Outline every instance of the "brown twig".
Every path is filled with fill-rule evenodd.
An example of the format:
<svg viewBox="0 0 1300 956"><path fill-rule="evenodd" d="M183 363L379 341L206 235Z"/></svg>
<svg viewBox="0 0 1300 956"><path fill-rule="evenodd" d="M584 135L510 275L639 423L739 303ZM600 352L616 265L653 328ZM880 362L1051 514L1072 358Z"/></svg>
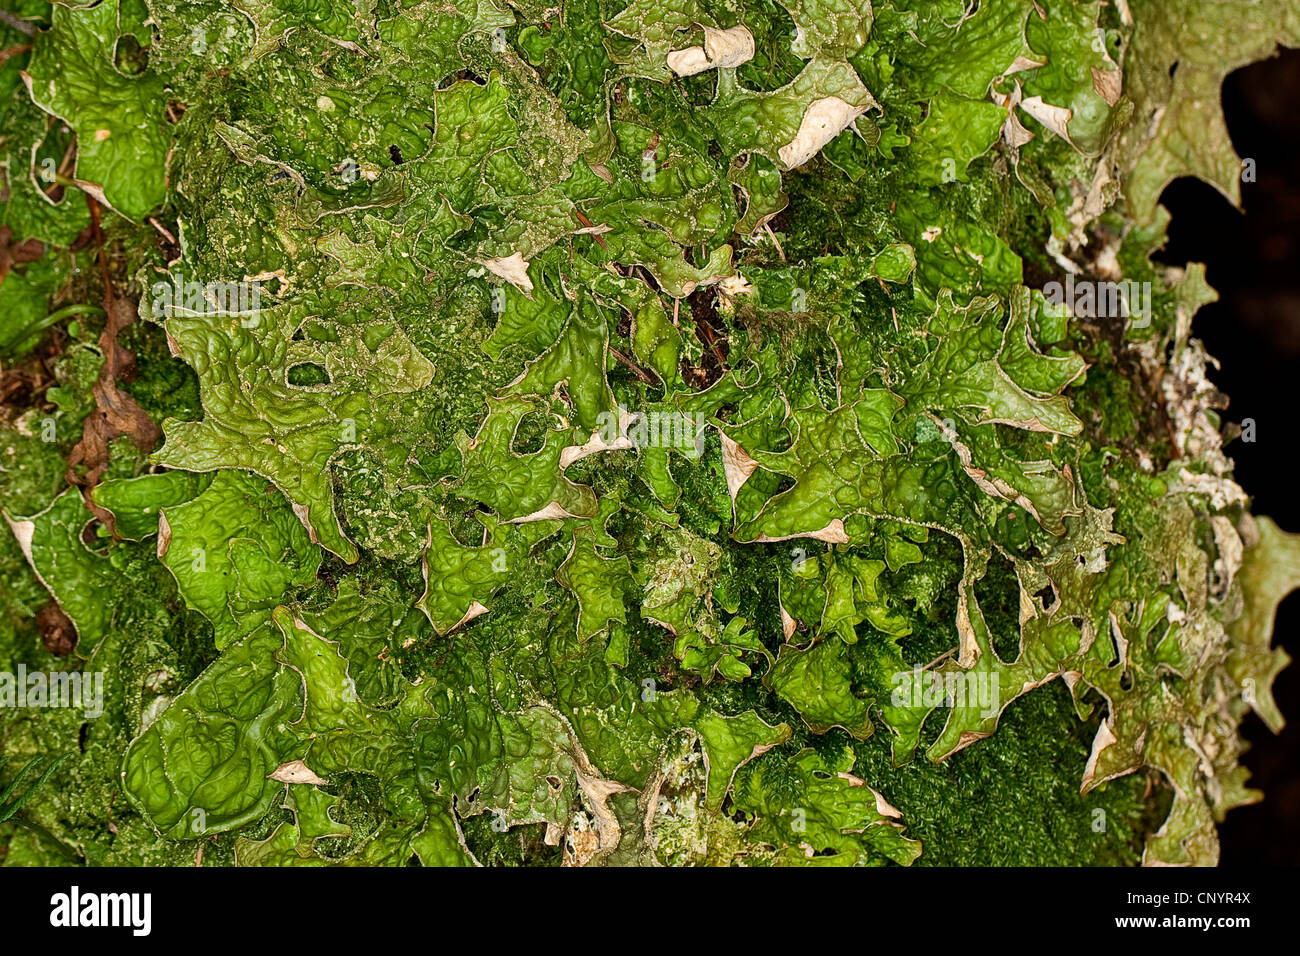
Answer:
<svg viewBox="0 0 1300 956"><path fill-rule="evenodd" d="M166 229L156 218L151 216L147 219L153 227L174 246L179 244L176 239L169 230Z"/></svg>
<svg viewBox="0 0 1300 956"><path fill-rule="evenodd" d="M32 48L32 44L19 44L0 50L0 67L11 57L30 51Z"/></svg>
<svg viewBox="0 0 1300 956"><path fill-rule="evenodd" d="M580 211L575 208L573 211L580 224L587 229L595 229L594 224ZM608 248L607 243L600 234L592 232L592 236L602 248Z"/></svg>
<svg viewBox="0 0 1300 956"><path fill-rule="evenodd" d="M75 159L77 148L77 140L75 136L70 140L63 156L56 171L59 178L69 179ZM62 194L56 197L56 193L63 188L63 184L57 180L42 190L52 201L58 201Z"/></svg>
<svg viewBox="0 0 1300 956"><path fill-rule="evenodd" d="M92 233L97 251L97 259L100 270L106 304L108 299L116 297L111 284L106 255L103 246L103 238L99 203L87 193L87 201L91 219Z"/></svg>
<svg viewBox="0 0 1300 956"><path fill-rule="evenodd" d="M721 351L720 342L712 327L711 323L701 311L705 310L696 309L693 302L692 307L692 315L699 337L717 361L719 368L725 370L727 366L725 354Z"/></svg>
<svg viewBox="0 0 1300 956"><path fill-rule="evenodd" d="M609 351L619 363L631 370L636 377L645 384L656 386L660 384L658 378L641 368L620 350L612 346L609 346Z"/></svg>
<svg viewBox="0 0 1300 956"><path fill-rule="evenodd" d="M771 228L769 224L765 222L763 226L776 249L782 262L786 262L787 259L782 246L773 230Z"/></svg>

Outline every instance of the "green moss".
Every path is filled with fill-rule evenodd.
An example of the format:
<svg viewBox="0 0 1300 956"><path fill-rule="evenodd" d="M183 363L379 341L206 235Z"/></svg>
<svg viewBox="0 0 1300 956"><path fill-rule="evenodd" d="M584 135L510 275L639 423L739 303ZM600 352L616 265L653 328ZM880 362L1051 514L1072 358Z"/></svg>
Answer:
<svg viewBox="0 0 1300 956"><path fill-rule="evenodd" d="M1275 4L1144 3L1125 24L1110 6L943 0L866 5L578 0L564 4L379 5L365 24L340 4L314 4L310 17L136 1L49 9L22 1L50 24L29 38L0 23L0 143L0 222L44 255L13 264L0 289L0 342L17 343L0 410L0 501L16 532L0 541L0 666L103 671L107 706L95 720L68 707L0 712L3 753L72 755L0 838L6 865L69 857L95 865L266 861L555 865L592 851L602 789L612 789L624 843L597 848L597 862L808 863L978 864L1213 863L1216 819L1245 800L1236 729L1249 705L1280 726L1268 687L1282 661L1256 623L1293 584L1293 542L1244 515L1198 386L1200 352L1178 331L1211 294L1198 267L1175 273L1149 261L1165 234L1152 185L1188 160L1160 115L1204 120L1198 171L1236 189L1235 159L1203 91L1187 80L1270 52ZM159 448L141 449L124 433L95 445L116 412L101 382L103 316L64 307L105 301L104 275L141 315L121 332L122 388L162 430ZM1150 327L1048 309L1043 290L1066 269L1087 282L1114 270L1153 289ZM291 532L286 552L247 521L228 528L178 474L250 473ZM739 67L678 76L669 56L743 25L755 50ZM929 677L991 681L995 701L896 700L899 680L925 666ZM78 174L102 178L97 231L76 188L32 192L71 144L76 132ZM123 541L66 489L68 463L85 435L73 479L110 482ZM813 111L843 103L853 125L799 155ZM56 630L55 604L82 636L77 654L58 658L43 646ZM231 314L227 282L256 283L258 306ZM1071 115L1050 129L1023 106L1036 98ZM1114 740L1095 755L1102 786L1080 793L1093 741ZM280 785L297 760L328 783ZM1184 28L1211 40L1195 52L1169 45ZM168 304L155 282L210 294ZM648 823L636 799L651 784L662 788ZM902 812L889 820L849 770ZM192 548L185 520L206 520L205 547ZM270 585L265 562L307 569ZM1123 99L1106 97L1123 48ZM1175 435L1169 418L1196 421L1197 435Z"/></svg>
<svg viewBox="0 0 1300 956"><path fill-rule="evenodd" d="M911 835L927 847L918 863L935 866L1128 866L1140 861L1144 836L1162 819L1169 800L1148 798L1143 775L1129 775L1082 796L1078 788L1098 720L1079 721L1069 692L1059 679L1018 699L1004 713L996 734L970 746L937 765L918 759L898 769L891 768L888 743L880 734L858 745L854 773L867 780L904 814Z"/></svg>

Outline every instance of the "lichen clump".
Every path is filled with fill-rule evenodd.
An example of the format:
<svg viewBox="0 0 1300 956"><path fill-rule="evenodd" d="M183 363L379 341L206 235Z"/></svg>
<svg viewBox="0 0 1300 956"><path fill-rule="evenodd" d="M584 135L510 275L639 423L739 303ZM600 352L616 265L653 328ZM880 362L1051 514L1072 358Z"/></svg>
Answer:
<svg viewBox="0 0 1300 956"><path fill-rule="evenodd" d="M647 0L197 3L109 0L87 7L22 0L0 24L0 88L0 502L12 533L0 541L0 672L101 674L101 709L0 701L4 775L37 755L70 754L0 832L4 863L173 864L610 864L1215 863L1222 814L1260 796L1246 787L1238 726L1249 710L1281 727L1269 686L1287 658L1270 644L1274 607L1300 580L1300 543L1251 511L1233 476L1192 316L1212 295L1201 268L1153 264L1168 223L1159 192L1177 176L1198 175L1237 199L1240 167L1216 104L1225 72L1300 40L1294 2L1023 0Z"/></svg>

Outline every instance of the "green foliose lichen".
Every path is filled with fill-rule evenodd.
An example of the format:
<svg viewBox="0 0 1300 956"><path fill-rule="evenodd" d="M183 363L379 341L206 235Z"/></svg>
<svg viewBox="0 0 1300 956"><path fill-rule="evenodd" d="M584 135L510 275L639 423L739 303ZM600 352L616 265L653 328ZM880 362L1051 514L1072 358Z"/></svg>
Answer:
<svg viewBox="0 0 1300 956"><path fill-rule="evenodd" d="M1175 176L1199 174L1236 199L1238 164L1216 105L1224 72L1300 40L1295 1L1057 0L744 0L236 4L106 0L96 5L23 3L1 25L0 126L0 498L10 533L0 537L0 786L36 756L67 755L0 830L0 863L117 865L807 865L1215 863L1223 813L1250 800L1238 727L1249 709L1281 728L1269 687L1287 657L1270 643L1273 609L1300 580L1300 542L1251 512L1226 458L1192 315L1211 295L1200 266L1170 270L1148 258L1165 240L1160 191ZM18 675L47 682L39 702Z"/></svg>

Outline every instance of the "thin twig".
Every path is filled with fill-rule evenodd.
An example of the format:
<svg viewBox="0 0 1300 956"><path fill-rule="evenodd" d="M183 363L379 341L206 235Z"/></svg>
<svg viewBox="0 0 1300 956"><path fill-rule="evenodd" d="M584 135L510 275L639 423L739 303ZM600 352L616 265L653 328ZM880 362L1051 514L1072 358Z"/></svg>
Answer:
<svg viewBox="0 0 1300 956"><path fill-rule="evenodd" d="M92 232L97 250L98 260L106 301L115 298L115 293L111 283L107 259L104 251L99 202L87 192L86 196L91 218Z"/></svg>
<svg viewBox="0 0 1300 956"><path fill-rule="evenodd" d="M924 666L921 670L928 671L946 659L957 653L958 648L951 648Z"/></svg>
<svg viewBox="0 0 1300 956"><path fill-rule="evenodd" d="M591 220L580 211L575 208L573 211L580 224L586 229L594 229L595 227ZM607 243L600 234L596 232L590 233L602 248L608 248Z"/></svg>
<svg viewBox="0 0 1300 956"><path fill-rule="evenodd" d="M658 379L645 370L641 368L620 350L612 346L608 346L609 350L616 360L632 371L637 378L644 383L649 385L658 386L660 383Z"/></svg>
<svg viewBox="0 0 1300 956"><path fill-rule="evenodd" d="M31 50L32 44L20 44L0 50L0 66L3 66L8 59L12 57Z"/></svg>
<svg viewBox="0 0 1300 956"><path fill-rule="evenodd" d="M177 241L170 231L169 231L154 217L149 217L148 222L163 236L173 245L178 245Z"/></svg>
<svg viewBox="0 0 1300 956"><path fill-rule="evenodd" d="M0 10L0 21L29 37L34 36L36 32L36 25L30 22L21 19L12 13L6 11Z"/></svg>
<svg viewBox="0 0 1300 956"><path fill-rule="evenodd" d="M774 245L779 255L782 262L786 262L787 258L779 241L768 223L764 222L763 226Z"/></svg>

